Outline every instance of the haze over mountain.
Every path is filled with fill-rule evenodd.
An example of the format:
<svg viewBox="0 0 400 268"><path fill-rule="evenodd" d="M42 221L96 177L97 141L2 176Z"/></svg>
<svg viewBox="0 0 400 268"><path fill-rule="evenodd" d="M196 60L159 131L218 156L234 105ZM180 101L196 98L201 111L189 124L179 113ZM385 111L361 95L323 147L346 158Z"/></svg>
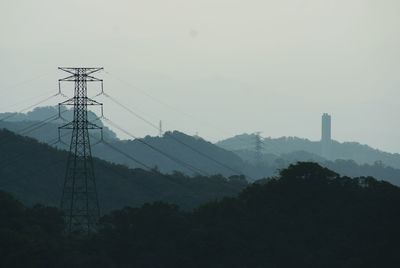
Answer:
<svg viewBox="0 0 400 268"><path fill-rule="evenodd" d="M39 127L29 132L27 136L33 137L42 142L51 143L58 139L58 128L63 125L72 120L73 116L73 110L67 107L62 106L59 113L58 106L45 106L43 107L38 107L28 112L24 113L12 112L0 113L0 124L1 127L17 132L23 131L22 132L31 130L28 126L47 120ZM103 134L105 139L109 140L113 140L117 139L116 134L107 127L103 123L94 112L88 111L88 118L96 124L103 127ZM70 141L70 130L64 130L59 134L63 136L62 141ZM99 132L93 131L92 135L96 136L96 138L99 138ZM56 117L60 116L60 118Z"/></svg>
<svg viewBox="0 0 400 268"><path fill-rule="evenodd" d="M370 146L361 144L357 142L340 142L332 140L329 159L324 160L335 160L339 159L346 160L353 160L359 164L373 164L378 161L380 161L384 164L396 168L400 168L400 154L395 153L395 154L386 152L372 148ZM276 157L283 156L291 153L300 151L309 153L314 160L320 161L324 158L321 152L321 141L312 141L308 139L296 137L290 137L272 138L268 137L264 138L261 137L261 152L266 159ZM235 152L247 161L254 162L256 134L241 134L218 142L215 144L225 149Z"/></svg>
<svg viewBox="0 0 400 268"><path fill-rule="evenodd" d="M398 116L400 112L400 0L342 0L152 0L148 1L106 0L0 0L0 7L0 188L0 268L131 268L400 268L400 127Z"/></svg>
<svg viewBox="0 0 400 268"><path fill-rule="evenodd" d="M0 51L2 78L0 84L8 98L0 98L0 107L9 106L21 101L55 89L60 75L56 66L103 66L108 73L102 74L106 91L155 119L165 121L167 130L178 129L191 135L197 132L206 139L214 142L239 133L261 131L273 137L288 136L306 137L314 140L319 137L319 115L325 111L335 115L336 129L335 136L338 141L358 141L389 152L400 152L398 120L399 79L398 72L400 31L399 2L394 0L376 1L345 0L331 1L324 0L292 1L259 1L205 0L201 1L161 0L146 1L60 0L23 1L1 0L0 25L2 36ZM121 124L133 120L121 110L117 109L105 101L110 117L120 119ZM132 124L129 130L142 137L150 131L144 124ZM143 92L175 108L179 113L145 96ZM93 86L89 91L91 97L98 92ZM183 112L195 116L190 118L181 115ZM90 33L81 25L90 25ZM40 78L24 84L20 82Z"/></svg>
<svg viewBox="0 0 400 268"><path fill-rule="evenodd" d="M343 143L333 142L334 150L342 158L328 160L320 156L320 143L294 137L277 139L263 138L262 163L255 163L255 138L253 134L244 134L213 144L199 137L188 135L178 131L167 132L161 137L155 137L147 136L141 139L125 140L120 140L112 130L105 128L104 133L104 139L115 148L113 150L106 144L98 143L100 139L99 133L93 130L92 137L93 153L96 157L132 168L144 167L135 160L137 160L149 167L157 169L162 172L170 173L176 170L191 175L201 172L205 175L221 174L227 176L244 174L251 181L275 175L278 171L297 161L310 161L317 162L341 174L354 177L359 176L372 176L389 181L396 185L400 185L400 169L394 165L399 162L399 155L382 152L356 143ZM26 114L14 115L11 121L0 121L0 126L15 131L27 128L39 119L47 118L58 114L56 108L46 107L48 108L39 108ZM56 143L58 135L57 127L66 123L62 120L47 124L26 134L40 141L48 143L61 149L69 150L69 132L64 133L62 138L64 144ZM71 110L61 114L68 119L71 115ZM91 112L90 117L95 120L96 115ZM96 120L97 125L104 125L100 120ZM193 166L196 170L190 169L186 164ZM7 114L0 114L3 119ZM155 148L148 147L145 143ZM129 156L123 155L121 151Z"/></svg>

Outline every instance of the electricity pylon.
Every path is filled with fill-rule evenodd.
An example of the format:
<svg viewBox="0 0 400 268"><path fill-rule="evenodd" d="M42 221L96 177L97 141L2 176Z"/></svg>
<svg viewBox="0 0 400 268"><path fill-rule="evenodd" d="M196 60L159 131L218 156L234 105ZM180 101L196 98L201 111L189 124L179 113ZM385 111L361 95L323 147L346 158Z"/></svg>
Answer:
<svg viewBox="0 0 400 268"><path fill-rule="evenodd" d="M100 82L103 90L103 81L90 75L103 69L103 68L60 68L59 69L70 74L69 76L59 80L59 86L61 82L74 82L74 97L71 98L59 104L59 109L61 105L69 105L73 106L73 120L58 128L72 130L69 154L67 162L67 167L64 182L61 203L61 208L64 212L68 232L89 232L95 228L100 215L99 204L96 187L89 135L89 130L97 129L102 130L102 127L96 125L88 120L88 106L100 105L102 109L102 104L94 100L87 97L87 82Z"/></svg>
<svg viewBox="0 0 400 268"><path fill-rule="evenodd" d="M255 132L255 162L258 166L259 165L262 163L262 144L261 135L260 137L261 132Z"/></svg>

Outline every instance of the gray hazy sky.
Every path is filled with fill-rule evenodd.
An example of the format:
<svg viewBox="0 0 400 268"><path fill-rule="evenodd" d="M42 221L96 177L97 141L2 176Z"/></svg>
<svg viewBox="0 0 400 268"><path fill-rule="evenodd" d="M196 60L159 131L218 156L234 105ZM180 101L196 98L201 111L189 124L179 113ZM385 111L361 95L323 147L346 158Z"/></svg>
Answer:
<svg viewBox="0 0 400 268"><path fill-rule="evenodd" d="M244 132L262 131L264 136L298 136L316 140L320 138L320 116L324 111L333 115L333 138L342 141L358 141L390 152L400 152L400 92L400 1L396 0L215 0L68 0L0 0L0 84L1 90L0 111L18 110L40 98L15 105L12 104L54 90L62 74L55 69L59 66L102 66L109 72L98 75L104 79L107 92L156 124L162 118L166 129L178 129L214 141ZM157 134L155 130L103 98L107 115L136 135ZM37 78L30 82L20 83L33 78ZM96 88L90 88L94 96Z"/></svg>

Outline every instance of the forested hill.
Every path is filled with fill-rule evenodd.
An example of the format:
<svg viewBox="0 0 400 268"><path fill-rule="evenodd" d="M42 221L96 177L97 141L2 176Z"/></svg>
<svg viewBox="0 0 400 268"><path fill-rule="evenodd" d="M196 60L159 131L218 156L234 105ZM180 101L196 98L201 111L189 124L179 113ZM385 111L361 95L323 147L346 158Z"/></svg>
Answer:
<svg viewBox="0 0 400 268"><path fill-rule="evenodd" d="M130 169L124 166L112 164L95 158L94 163L98 190L102 211L105 212L126 206L138 206L144 203L160 200L177 204L184 208L192 208L207 201L226 196L231 196L236 194L248 184L244 178L234 177L227 179L221 176L201 177L203 176L189 177L177 172L170 175L164 175L158 172L146 171L142 169ZM40 203L58 206L61 194L68 152L55 149L30 138L19 136L7 130L0 130L0 185L0 189L12 193L26 204Z"/></svg>
<svg viewBox="0 0 400 268"><path fill-rule="evenodd" d="M346 160L352 160L361 165L364 164L373 164L378 161L381 161L385 165L400 169L400 154L395 154L386 152L355 142L342 142L332 141L331 156L329 160L333 161L337 159ZM277 157L299 151L307 152L316 156L321 156L321 146L319 141L309 141L311 140L295 137L268 138L261 138L262 146L262 153L268 157L268 155ZM235 152L243 158L250 161L254 161L255 142L256 138L255 134L242 134L215 143L222 148Z"/></svg>
<svg viewBox="0 0 400 268"><path fill-rule="evenodd" d="M73 110L66 107L62 106L59 113L58 107L50 106L38 107L33 110L26 113L18 113L12 112L4 113L0 113L0 127L10 130L17 133L21 133L21 135L32 137L42 142L51 143L58 138L58 127L64 125L67 121L71 121L73 117ZM117 138L116 134L103 124L101 120L99 120L96 114L88 110L88 118L99 126L103 127L104 138L110 141L118 139ZM65 135L64 140L67 141L70 137L67 132L67 129L60 134ZM30 127L33 125L37 125L41 127ZM98 136L98 133L93 133L93 135ZM61 116L60 119L56 117Z"/></svg>
<svg viewBox="0 0 400 268"><path fill-rule="evenodd" d="M193 166L197 169L203 171L203 174L221 174L225 176L244 174L260 178L266 174L256 170L252 170L252 166L247 164L239 157L235 154L200 138L190 136L178 131L167 132L161 137L154 137L146 136L140 140L121 140L117 139L116 134L108 128L104 128L104 140L150 167L156 167L163 172L170 172L177 170L193 176L193 171L189 170L176 162L185 162ZM58 114L58 110L54 107L41 107L25 114L23 113L9 114L11 113L0 114L0 118L5 118L12 115L9 119L0 122L0 127L25 135L50 144L57 140L58 134L58 127L66 123L62 120L58 120L46 122L38 128L29 128L31 125L36 124L42 120ZM113 150L108 146L100 144L93 149L93 154L102 159L134 168L139 167L137 163L131 160L122 154ZM89 117L96 121L96 124L103 126L102 120L96 120L96 115L90 112ZM70 110L66 110L62 115L65 119L70 120L72 115ZM92 140L94 144L99 138L99 133L95 131L91 131L93 136ZM67 144L70 139L68 132L62 131L63 139ZM59 148L67 149L68 145L57 144ZM178 161L171 160L171 158L165 155L169 155ZM152 146L160 151L157 151L151 148ZM150 144L150 147L146 145L144 143ZM160 153L161 150L165 154Z"/></svg>
<svg viewBox="0 0 400 268"><path fill-rule="evenodd" d="M220 147L201 138L190 136L178 131L167 132L161 137L155 137L147 136L141 139L125 140L119 140L111 130L106 128L104 134L104 140L111 144L114 148L101 143L93 147L93 155L104 160L134 168L143 167L131 159L133 158L152 168L156 168L163 173L178 170L183 173L193 175L193 168L188 168L188 164L204 174L220 174L227 176L238 174L245 174L249 180L254 180L275 175L278 170L285 168L289 165L298 161L309 161L316 162L335 171L342 175L352 176L374 176L400 186L400 169L393 168L378 157L387 156L395 162L398 157L396 154L381 153L375 152L377 158L369 164L359 164L352 159L351 154L347 152L348 160L341 159L328 161L316 153L319 149L319 143L297 138L263 139L264 152L261 163L255 163L255 135L243 135L222 142L225 147L236 149L232 151ZM0 121L0 127L6 128L18 133L32 137L40 141L52 144L58 139L58 127L66 122L61 120L41 124L35 120L57 116L57 109L53 107L41 107L25 114L16 114L5 121ZM70 138L67 132L63 132L65 144L55 144L60 148L67 149ZM99 140L99 132L92 131L92 144ZM90 116L98 125L102 125L101 120L96 120L96 115L90 112ZM354 149L354 156L365 154L363 150ZM71 119L70 111L66 111L62 116ZM340 145L348 150L354 148L344 143ZM361 146L366 148L365 156L371 149L366 146ZM36 124L40 127L30 127Z"/></svg>
<svg viewBox="0 0 400 268"><path fill-rule="evenodd" d="M174 205L157 202L137 208L124 208L112 212L101 219L97 231L90 236L65 236L62 216L56 209L39 206L26 208L7 194L0 192L0 249L2 253L0 267L135 267L139 268L158 267L216 267L220 268L267 267L333 267L372 268L381 267L399 267L400 213L400 189L385 182L380 182L371 177L355 178L343 177L332 171L313 163L300 163L288 167L275 178L251 185L235 197L208 203L190 212L181 210Z"/></svg>
<svg viewBox="0 0 400 268"><path fill-rule="evenodd" d="M153 137L147 136L142 139L113 141L112 145L119 149L132 155L147 165L152 167L156 167L163 172L170 172L174 170L179 170L187 174L191 174L194 172L179 163L181 161L193 166L201 171L210 174L222 174L226 176L242 174L248 165L239 157L235 154L200 138L190 136L178 131L167 132L161 137ZM117 152L112 150L104 144L100 144L92 150L95 155L103 159L117 163L122 163L135 168L139 165ZM152 148L145 144L149 144ZM173 160L178 158L178 161Z"/></svg>

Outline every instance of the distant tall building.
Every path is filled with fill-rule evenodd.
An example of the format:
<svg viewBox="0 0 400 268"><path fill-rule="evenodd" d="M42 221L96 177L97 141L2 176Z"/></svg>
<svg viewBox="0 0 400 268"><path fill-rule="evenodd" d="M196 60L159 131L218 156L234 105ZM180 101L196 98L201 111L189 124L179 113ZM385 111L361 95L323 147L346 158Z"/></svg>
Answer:
<svg viewBox="0 0 400 268"><path fill-rule="evenodd" d="M159 137L163 137L163 133L162 122L160 119L159 124Z"/></svg>
<svg viewBox="0 0 400 268"><path fill-rule="evenodd" d="M325 113L322 116L322 123L321 142L321 154L324 158L329 159L331 158L331 146L332 142L331 137L331 117L329 114Z"/></svg>

